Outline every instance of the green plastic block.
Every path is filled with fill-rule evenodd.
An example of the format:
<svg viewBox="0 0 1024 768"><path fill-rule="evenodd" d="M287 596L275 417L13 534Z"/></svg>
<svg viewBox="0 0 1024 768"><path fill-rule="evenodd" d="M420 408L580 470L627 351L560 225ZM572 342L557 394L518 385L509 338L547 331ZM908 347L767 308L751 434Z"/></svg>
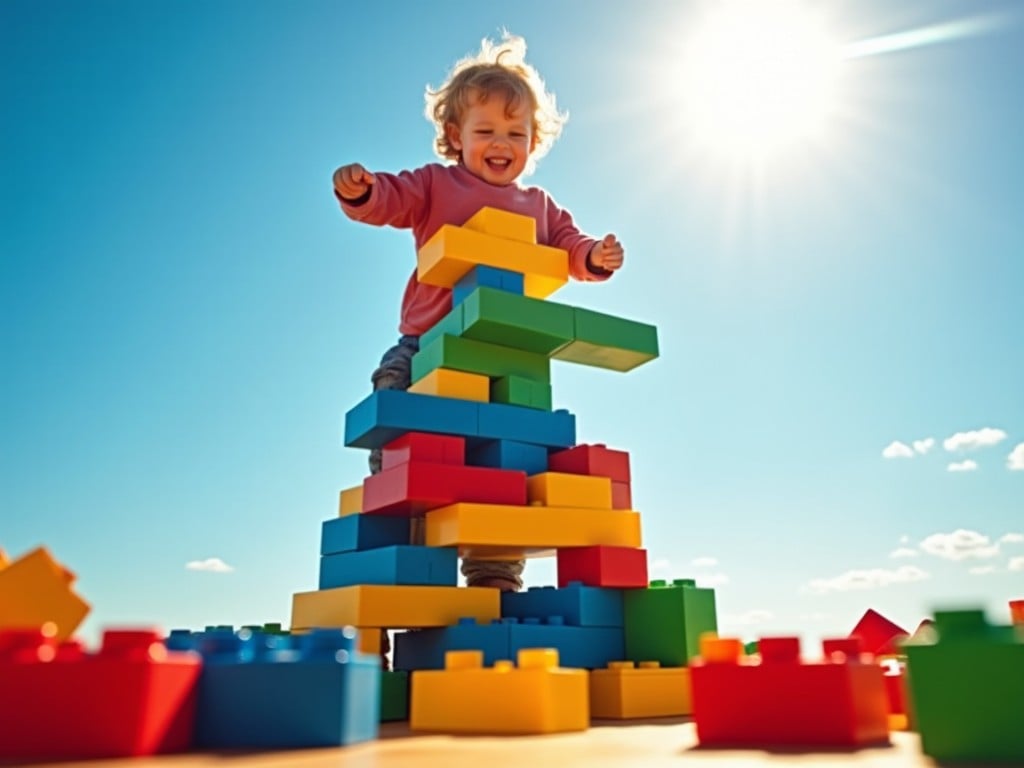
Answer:
<svg viewBox="0 0 1024 768"><path fill-rule="evenodd" d="M430 329L420 337L420 349L428 346L442 335L461 336L463 332L463 321L464 317L463 304L456 305L456 306Z"/></svg>
<svg viewBox="0 0 1024 768"><path fill-rule="evenodd" d="M486 375L492 377L517 376L550 384L550 362L547 356L480 341L443 334L420 350L412 359L412 382L417 381L439 367Z"/></svg>
<svg viewBox="0 0 1024 768"><path fill-rule="evenodd" d="M936 612L932 631L924 631L904 642L912 716L921 737L922 752L940 762L1003 763L1024 764L1024 627L989 625L980 609L963 611Z"/></svg>
<svg viewBox="0 0 1024 768"><path fill-rule="evenodd" d="M677 579L670 584L663 580L652 581L647 589L624 590L625 657L635 662L658 661L663 666L679 667L687 665L689 660L699 654L699 637L705 632L717 632L717 624L714 589L698 588L692 579Z"/></svg>
<svg viewBox="0 0 1024 768"><path fill-rule="evenodd" d="M574 340L555 352L551 357L560 360L620 371L628 371L658 356L657 330L654 326L579 308L574 308Z"/></svg>
<svg viewBox="0 0 1024 768"><path fill-rule="evenodd" d="M409 720L409 680L407 671L386 671L381 674L380 722Z"/></svg>
<svg viewBox="0 0 1024 768"><path fill-rule="evenodd" d="M533 408L541 410L551 411L552 396L551 385L533 381L516 376L510 376L492 380L490 388L490 401Z"/></svg>
<svg viewBox="0 0 1024 768"><path fill-rule="evenodd" d="M540 354L549 355L572 341L575 327L574 311L572 307L486 287L480 287L472 292L462 303L464 314L461 336Z"/></svg>

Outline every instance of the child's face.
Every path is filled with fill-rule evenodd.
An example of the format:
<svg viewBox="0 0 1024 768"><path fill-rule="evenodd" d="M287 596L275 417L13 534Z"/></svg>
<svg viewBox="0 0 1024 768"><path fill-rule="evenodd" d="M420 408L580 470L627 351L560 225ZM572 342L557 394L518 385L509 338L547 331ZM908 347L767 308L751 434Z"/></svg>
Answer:
<svg viewBox="0 0 1024 768"><path fill-rule="evenodd" d="M495 185L506 185L514 182L523 172L534 144L529 111L524 105L509 115L505 98L499 94L485 100L475 97L466 110L460 125L449 123L446 128L450 145L461 152L463 165L478 178Z"/></svg>

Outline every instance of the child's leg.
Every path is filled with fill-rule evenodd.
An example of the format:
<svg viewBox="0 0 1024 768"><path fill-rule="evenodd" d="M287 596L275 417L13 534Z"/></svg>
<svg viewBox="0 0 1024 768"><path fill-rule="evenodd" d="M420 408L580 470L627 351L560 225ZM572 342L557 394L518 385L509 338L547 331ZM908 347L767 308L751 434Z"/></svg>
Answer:
<svg viewBox="0 0 1024 768"><path fill-rule="evenodd" d="M419 350L419 338L415 336L402 336L396 345L388 349L384 354L377 369L372 373L371 380L374 391L385 389L407 390L411 384L411 359ZM381 470L381 449L372 449L369 458L369 466L371 474L378 474Z"/></svg>
<svg viewBox="0 0 1024 768"><path fill-rule="evenodd" d="M465 559L462 564L461 571L466 580L467 586L474 587L495 587L505 591L518 591L523 587L522 575L525 564L524 560L510 561L493 561Z"/></svg>

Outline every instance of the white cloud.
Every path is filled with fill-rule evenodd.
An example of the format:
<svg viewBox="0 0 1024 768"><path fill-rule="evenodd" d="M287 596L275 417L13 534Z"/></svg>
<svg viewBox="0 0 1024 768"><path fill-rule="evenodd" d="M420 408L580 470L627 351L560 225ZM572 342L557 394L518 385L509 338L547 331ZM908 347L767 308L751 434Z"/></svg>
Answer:
<svg viewBox="0 0 1024 768"><path fill-rule="evenodd" d="M995 566L988 565L990 566L978 566L969 568L968 572L973 575L985 575L993 573L997 570Z"/></svg>
<svg viewBox="0 0 1024 768"><path fill-rule="evenodd" d="M956 462L950 463L947 467L947 471L952 472L968 472L977 470L978 465L975 461L968 459L961 462Z"/></svg>
<svg viewBox="0 0 1024 768"><path fill-rule="evenodd" d="M718 564L718 559L711 557L698 557L691 562L692 566L697 568L712 567Z"/></svg>
<svg viewBox="0 0 1024 768"><path fill-rule="evenodd" d="M975 449L988 446L996 445L1007 437L1007 433L1001 429L986 427L982 429L956 433L942 442L946 451L953 452Z"/></svg>
<svg viewBox="0 0 1024 768"><path fill-rule="evenodd" d="M1024 534L1015 532L1011 532L1004 535L999 539L1000 543L1009 543L1011 544L1024 543Z"/></svg>
<svg viewBox="0 0 1024 768"><path fill-rule="evenodd" d="M994 557L999 554L999 545L992 543L989 537L974 531L959 529L950 533L935 533L923 540L920 545L922 550L930 554L946 559L957 561L972 558L984 559Z"/></svg>
<svg viewBox="0 0 1024 768"><path fill-rule="evenodd" d="M914 456L914 450L907 445L899 441L892 441L882 452L882 456L887 459L898 458L910 458Z"/></svg>
<svg viewBox="0 0 1024 768"><path fill-rule="evenodd" d="M1008 564L1008 570L1013 571L1024 571L1024 556L1020 556L1011 558Z"/></svg>
<svg viewBox="0 0 1024 768"><path fill-rule="evenodd" d="M656 558L650 565L650 569L652 572L663 573L670 573L674 572L674 568L668 558Z"/></svg>
<svg viewBox="0 0 1024 768"><path fill-rule="evenodd" d="M918 551L912 548L906 547L900 547L890 553L890 558L906 558L918 556Z"/></svg>
<svg viewBox="0 0 1024 768"><path fill-rule="evenodd" d="M186 570L225 573L231 572L235 569L219 558L214 557L203 560L189 561L185 566Z"/></svg>
<svg viewBox="0 0 1024 768"><path fill-rule="evenodd" d="M913 441L913 445L914 451L920 454L927 454L935 444L935 439L931 437Z"/></svg>
<svg viewBox="0 0 1024 768"><path fill-rule="evenodd" d="M899 540L901 544L906 544L910 541L910 537L905 534L900 537L900 540Z"/></svg>
<svg viewBox="0 0 1024 768"><path fill-rule="evenodd" d="M728 626L749 626L763 624L774 619L774 614L768 610L762 609L753 609L740 614L729 614L721 616L721 624Z"/></svg>
<svg viewBox="0 0 1024 768"><path fill-rule="evenodd" d="M1018 443L1007 457L1007 468L1012 471L1024 471L1024 443Z"/></svg>
<svg viewBox="0 0 1024 768"><path fill-rule="evenodd" d="M908 565L892 570L880 569L852 570L835 577L815 579L803 586L801 591L816 594L880 588L894 584L920 581L929 578L928 573L915 566Z"/></svg>
<svg viewBox="0 0 1024 768"><path fill-rule="evenodd" d="M723 573L709 573L707 574L698 574L695 579L698 587L709 588L716 588L729 583L729 577Z"/></svg>

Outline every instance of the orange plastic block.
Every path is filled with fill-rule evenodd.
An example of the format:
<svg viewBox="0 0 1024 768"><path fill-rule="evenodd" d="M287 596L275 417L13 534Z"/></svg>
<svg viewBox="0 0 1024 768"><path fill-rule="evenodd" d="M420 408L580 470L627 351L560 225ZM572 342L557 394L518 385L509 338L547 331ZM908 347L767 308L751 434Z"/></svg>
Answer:
<svg viewBox="0 0 1024 768"><path fill-rule="evenodd" d="M690 662L694 717L700 744L707 746L730 746L853 747L888 742L889 734L887 695L881 667L871 661L863 662L858 638L826 641L826 659L812 663L801 661L798 637L761 638L758 644L760 656L741 657L742 644L734 638L701 637L701 655Z"/></svg>
<svg viewBox="0 0 1024 768"><path fill-rule="evenodd" d="M864 650L875 655L892 655L900 652L897 646L897 641L907 637L908 633L902 628L872 609L868 609L851 632L851 637L859 637Z"/></svg>
<svg viewBox="0 0 1024 768"><path fill-rule="evenodd" d="M405 516L419 516L428 510L461 502L472 502L516 505L525 503L527 498L527 477L525 472L518 470L412 461L405 463L366 478L363 484L363 513Z"/></svg>
<svg viewBox="0 0 1024 768"><path fill-rule="evenodd" d="M356 642L356 647L359 652L375 655L381 653L382 629L369 627L370 628L358 628Z"/></svg>
<svg viewBox="0 0 1024 768"><path fill-rule="evenodd" d="M483 207L468 220L463 226L468 229L490 235L531 244L536 244L536 220L532 217L491 207Z"/></svg>
<svg viewBox="0 0 1024 768"><path fill-rule="evenodd" d="M0 549L0 571L7 567L10 563L10 561L3 549Z"/></svg>
<svg viewBox="0 0 1024 768"><path fill-rule="evenodd" d="M584 670L558 667L558 652L553 649L522 649L517 656L518 668L507 660L498 661L493 668L483 668L483 651L450 651L445 654L445 670L422 670L413 672L411 683L410 726L412 730L449 733L540 734L587 730L590 722L588 687L588 673Z"/></svg>
<svg viewBox="0 0 1024 768"><path fill-rule="evenodd" d="M1011 619L1011 623L1017 625L1024 625L1024 599L1010 600L1009 604Z"/></svg>
<svg viewBox="0 0 1024 768"><path fill-rule="evenodd" d="M293 594L291 626L296 629L343 627L348 626L386 628L411 628L456 625L460 618L474 618L481 622L489 622L500 617L500 590L480 587L417 586L397 585L358 585Z"/></svg>
<svg viewBox="0 0 1024 768"><path fill-rule="evenodd" d="M527 481L528 503L546 506L553 506L604 509L612 509L612 497L611 480L605 477L601 477L557 472L542 472L529 477Z"/></svg>
<svg viewBox="0 0 1024 768"><path fill-rule="evenodd" d="M460 503L430 511L426 516L426 542L428 546L458 546L463 556L484 557L490 554L512 557L534 554L564 547L582 547L596 545L607 545L636 548L641 545L640 515L633 511L577 508Z"/></svg>
<svg viewBox="0 0 1024 768"><path fill-rule="evenodd" d="M420 282L450 288L476 265L484 265L524 273L524 295L535 298L545 298L568 282L568 253L564 250L514 241L450 225L443 225L418 251L418 278Z"/></svg>
<svg viewBox="0 0 1024 768"><path fill-rule="evenodd" d="M450 398L483 402L490 402L490 378L485 375L445 368L437 368L415 382L408 388L409 392Z"/></svg>
<svg viewBox="0 0 1024 768"><path fill-rule="evenodd" d="M357 514L362 511L363 499L363 487L362 485L343 490L339 493L339 516L345 516L353 514Z"/></svg>
<svg viewBox="0 0 1024 768"><path fill-rule="evenodd" d="M658 662L641 662L637 667L631 661L617 661L609 664L607 669L595 670L590 673L590 698L591 716L595 718L628 719L677 716L688 715L692 713L690 671L687 667L662 668Z"/></svg>
<svg viewBox="0 0 1024 768"><path fill-rule="evenodd" d="M56 626L55 640L64 641L71 637L90 610L90 606L72 590L75 575L56 562L46 548L40 547L19 558L0 571L0 628L38 629L51 622Z"/></svg>

